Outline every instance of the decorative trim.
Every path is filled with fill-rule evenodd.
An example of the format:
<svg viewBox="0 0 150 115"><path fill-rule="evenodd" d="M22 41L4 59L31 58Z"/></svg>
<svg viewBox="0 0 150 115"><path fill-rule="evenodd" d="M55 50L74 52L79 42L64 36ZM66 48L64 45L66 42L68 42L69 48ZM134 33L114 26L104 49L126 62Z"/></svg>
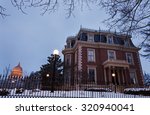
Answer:
<svg viewBox="0 0 150 115"><path fill-rule="evenodd" d="M82 48L83 47L79 46L78 51L78 71L79 69L82 73Z"/></svg>
<svg viewBox="0 0 150 115"><path fill-rule="evenodd" d="M121 67L125 67L129 68L129 64L124 60L107 60L103 63L104 67L104 68L112 66Z"/></svg>
<svg viewBox="0 0 150 115"><path fill-rule="evenodd" d="M119 45L114 44L100 43L93 42L81 41L76 41L76 42L73 48L65 48L62 52L63 54L68 53L73 53L75 50L76 49L80 46L84 47L95 48L101 48L115 50L123 51L130 52L136 52L140 50L140 48L131 47L127 47Z"/></svg>

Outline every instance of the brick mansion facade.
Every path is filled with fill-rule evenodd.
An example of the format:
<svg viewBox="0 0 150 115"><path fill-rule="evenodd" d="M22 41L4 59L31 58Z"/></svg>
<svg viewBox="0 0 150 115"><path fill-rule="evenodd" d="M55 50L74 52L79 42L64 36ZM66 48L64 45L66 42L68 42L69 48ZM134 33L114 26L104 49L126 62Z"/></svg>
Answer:
<svg viewBox="0 0 150 115"><path fill-rule="evenodd" d="M143 75L138 50L139 52L139 48L135 47L133 43L132 44L131 36L118 33L114 33L109 31L95 30L83 28L81 28L76 36L71 36L67 38L65 47L63 51L62 52L64 56L64 73L65 83L72 85L80 84L99 85L112 85L110 84L119 85L124 85L128 86L130 85L143 86Z"/></svg>

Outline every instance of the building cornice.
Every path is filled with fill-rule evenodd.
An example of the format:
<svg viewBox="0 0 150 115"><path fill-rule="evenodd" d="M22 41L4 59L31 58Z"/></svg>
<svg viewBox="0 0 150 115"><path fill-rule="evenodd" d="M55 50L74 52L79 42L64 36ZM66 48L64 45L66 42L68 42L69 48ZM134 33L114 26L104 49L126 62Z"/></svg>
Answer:
<svg viewBox="0 0 150 115"><path fill-rule="evenodd" d="M140 48L132 47L127 47L119 45L114 44L100 43L91 42L85 41L76 41L76 43L73 48L66 48L62 51L63 55L66 51L66 53L73 53L76 49L78 46L92 48L100 48L109 49L116 50L125 51L132 52L136 52L140 50Z"/></svg>

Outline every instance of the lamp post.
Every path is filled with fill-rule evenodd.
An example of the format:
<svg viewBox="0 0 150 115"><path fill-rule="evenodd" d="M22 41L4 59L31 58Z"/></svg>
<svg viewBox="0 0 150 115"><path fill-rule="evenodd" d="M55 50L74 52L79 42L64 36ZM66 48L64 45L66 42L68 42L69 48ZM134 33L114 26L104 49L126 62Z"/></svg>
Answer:
<svg viewBox="0 0 150 115"><path fill-rule="evenodd" d="M58 50L54 50L53 53L54 57L53 68L53 73L51 87L51 92L54 92L54 85L55 77L56 65L56 58L59 54L59 51Z"/></svg>
<svg viewBox="0 0 150 115"><path fill-rule="evenodd" d="M115 79L116 74L114 73L112 73L113 78L114 76L114 80L115 90L115 94L116 92L116 77Z"/></svg>

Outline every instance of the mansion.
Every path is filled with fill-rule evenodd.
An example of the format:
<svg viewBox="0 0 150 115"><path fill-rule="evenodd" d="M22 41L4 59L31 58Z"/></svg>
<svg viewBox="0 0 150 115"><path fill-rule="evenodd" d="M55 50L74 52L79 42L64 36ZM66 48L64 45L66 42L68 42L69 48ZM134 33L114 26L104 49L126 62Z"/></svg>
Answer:
<svg viewBox="0 0 150 115"><path fill-rule="evenodd" d="M143 86L143 76L140 59L139 56L139 48L135 47L133 43L132 44L131 36L114 32L99 30L95 30L83 28L81 28L76 36L71 36L67 38L65 47L63 51L62 52L64 56L64 73L65 83L71 85L83 84L88 85L112 85L131 86L129 85Z"/></svg>

